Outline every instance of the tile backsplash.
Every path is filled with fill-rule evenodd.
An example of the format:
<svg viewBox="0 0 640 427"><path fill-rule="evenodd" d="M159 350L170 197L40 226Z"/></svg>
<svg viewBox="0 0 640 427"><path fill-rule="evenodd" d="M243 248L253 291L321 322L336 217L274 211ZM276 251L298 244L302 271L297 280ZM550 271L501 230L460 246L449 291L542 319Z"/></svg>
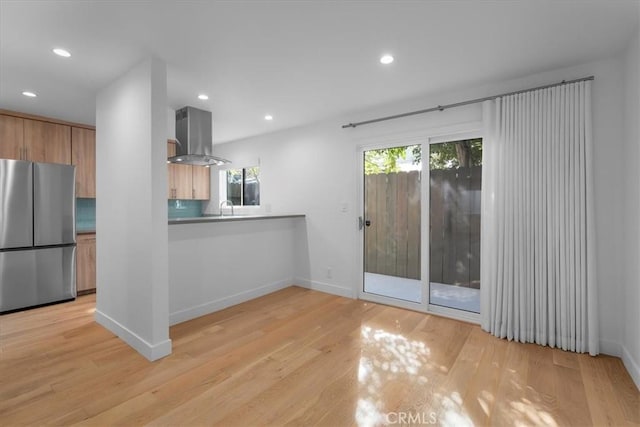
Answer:
<svg viewBox="0 0 640 427"><path fill-rule="evenodd" d="M76 198L76 228L78 232L87 231L91 231L95 230L96 216L96 200L87 198ZM200 217L203 210L202 201L198 200L168 200L168 219Z"/></svg>
<svg viewBox="0 0 640 427"><path fill-rule="evenodd" d="M168 200L168 219L183 218L187 218L198 217L202 216L202 201L198 200Z"/></svg>
<svg viewBox="0 0 640 427"><path fill-rule="evenodd" d="M96 214L96 200L92 198L76 198L76 227L77 231L88 231L95 230Z"/></svg>

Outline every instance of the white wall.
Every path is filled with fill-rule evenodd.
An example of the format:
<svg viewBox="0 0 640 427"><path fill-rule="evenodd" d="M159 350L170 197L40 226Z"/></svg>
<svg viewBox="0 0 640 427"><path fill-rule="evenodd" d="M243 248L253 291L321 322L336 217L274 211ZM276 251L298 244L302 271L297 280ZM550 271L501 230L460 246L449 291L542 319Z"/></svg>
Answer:
<svg viewBox="0 0 640 427"><path fill-rule="evenodd" d="M171 343L168 334L167 204L166 199L167 176L166 159L167 121L166 63L149 58L99 92L97 99L96 123L97 133L97 204L96 209L97 249L97 288L96 321L113 332L151 361L171 353Z"/></svg>
<svg viewBox="0 0 640 427"><path fill-rule="evenodd" d="M637 35L633 38L627 50L624 67L625 95L624 103L625 113L625 130L626 150L624 154L626 175L625 179L626 213L625 219L626 247L624 260L625 266L624 315L623 322L622 359L640 389L640 133L639 129L640 117L640 86L639 82L640 68L640 30Z"/></svg>
<svg viewBox="0 0 640 427"><path fill-rule="evenodd" d="M241 164L251 159L261 158L261 202L270 205L274 213L299 212L307 214L306 232L301 234L296 253L296 277L302 284L338 294L356 296L359 285L358 244L359 234L357 230L358 182L356 162L357 145L383 140L399 142L418 135L426 136L448 126L482 120L480 104L365 126L354 129L342 129L341 124L397 113L552 83L592 75L596 77L593 89L594 140L595 144L596 221L598 246L598 271L600 306L601 351L619 355L621 351L622 321L620 308L623 304L624 278L621 242L626 234L623 226L624 176L620 164L624 148L622 127L623 85L622 57L618 56L610 59L473 88L426 96L307 126L219 145L215 148L218 154ZM341 204L346 202L349 208L347 213L340 212ZM332 278L327 278L327 266L332 268Z"/></svg>
<svg viewBox="0 0 640 427"><path fill-rule="evenodd" d="M295 235L298 228L304 224L304 218L276 219L169 225L169 244L170 266L169 277L170 323L174 324L207 314L244 301L261 296L294 284Z"/></svg>
<svg viewBox="0 0 640 427"><path fill-rule="evenodd" d="M175 139L176 137L176 131L175 110L169 107L167 109L167 139Z"/></svg>

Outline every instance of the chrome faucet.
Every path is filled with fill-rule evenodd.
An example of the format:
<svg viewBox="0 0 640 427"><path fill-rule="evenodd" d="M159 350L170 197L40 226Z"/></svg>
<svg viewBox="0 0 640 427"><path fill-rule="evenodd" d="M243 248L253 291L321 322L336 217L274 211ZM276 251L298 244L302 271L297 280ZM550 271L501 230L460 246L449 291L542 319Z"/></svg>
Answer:
<svg viewBox="0 0 640 427"><path fill-rule="evenodd" d="M234 213L234 206L231 200L225 200L220 203L220 216L223 216L223 211L222 209L224 206L226 204L231 207L231 214L233 217Z"/></svg>

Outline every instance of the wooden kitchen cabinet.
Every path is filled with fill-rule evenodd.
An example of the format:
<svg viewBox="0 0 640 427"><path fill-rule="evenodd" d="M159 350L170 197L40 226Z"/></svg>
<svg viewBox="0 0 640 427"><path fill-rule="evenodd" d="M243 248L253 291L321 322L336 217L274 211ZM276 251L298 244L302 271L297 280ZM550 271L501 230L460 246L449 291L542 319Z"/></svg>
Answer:
<svg viewBox="0 0 640 427"><path fill-rule="evenodd" d="M210 197L210 168L202 166L192 166L192 177L193 195L193 199L200 200L208 200Z"/></svg>
<svg viewBox="0 0 640 427"><path fill-rule="evenodd" d="M78 295L95 292L96 286L96 234L77 234L76 265L76 285Z"/></svg>
<svg viewBox="0 0 640 427"><path fill-rule="evenodd" d="M190 165L184 165L169 163L168 166L168 199L191 199L193 194L192 185L192 173ZM168 142L167 149L168 157L175 156L175 143Z"/></svg>
<svg viewBox="0 0 640 427"><path fill-rule="evenodd" d="M170 140L167 143L167 158L172 157L174 157L176 154L176 143Z"/></svg>
<svg viewBox="0 0 640 427"><path fill-rule="evenodd" d="M95 130L75 127L72 127L71 132L72 164L76 166L76 197L85 198L96 198L96 145L95 141L96 135Z"/></svg>
<svg viewBox="0 0 640 427"><path fill-rule="evenodd" d="M199 200L208 200L210 197L210 169L202 166L182 165L180 164L168 163L168 198L173 199L190 200L194 199ZM171 157L176 155L175 143L169 141L167 147L167 156Z"/></svg>
<svg viewBox="0 0 640 427"><path fill-rule="evenodd" d="M176 189L176 177L175 177L177 170L174 164L168 163L167 168L168 166L168 199L175 199ZM169 141L167 144L167 158L172 157L176 155L176 148L175 143Z"/></svg>
<svg viewBox="0 0 640 427"><path fill-rule="evenodd" d="M181 165L172 163L168 165L169 171L169 199L178 199L187 200L193 198L192 175L191 165Z"/></svg>
<svg viewBox="0 0 640 427"><path fill-rule="evenodd" d="M36 120L24 119L24 145L25 155L24 160L30 160L36 162L71 164L71 127L66 125L52 123Z"/></svg>
<svg viewBox="0 0 640 427"><path fill-rule="evenodd" d="M71 126L6 115L0 115L0 158L23 160L28 160L36 162L71 164Z"/></svg>
<svg viewBox="0 0 640 427"><path fill-rule="evenodd" d="M0 115L0 158L5 159L10 159L21 160L24 149L24 120L21 118L5 115Z"/></svg>

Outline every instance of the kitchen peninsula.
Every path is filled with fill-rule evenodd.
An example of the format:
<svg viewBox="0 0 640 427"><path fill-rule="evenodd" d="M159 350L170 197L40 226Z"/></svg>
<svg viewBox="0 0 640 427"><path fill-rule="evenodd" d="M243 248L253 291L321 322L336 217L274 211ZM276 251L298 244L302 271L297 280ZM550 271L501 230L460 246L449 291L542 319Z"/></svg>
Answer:
<svg viewBox="0 0 640 427"><path fill-rule="evenodd" d="M206 216L202 217L169 219L169 300L170 324L175 324L197 317L267 294L294 284L296 256L307 249L301 247L306 235L305 216L300 214L292 215L275 215L262 215Z"/></svg>
<svg viewBox="0 0 640 427"><path fill-rule="evenodd" d="M271 215L257 214L247 215L241 214L239 215L206 215L199 217L195 217L175 218L169 219L169 225L202 223L225 222L245 221L264 220L276 219L295 218L304 218L305 214L297 214Z"/></svg>

